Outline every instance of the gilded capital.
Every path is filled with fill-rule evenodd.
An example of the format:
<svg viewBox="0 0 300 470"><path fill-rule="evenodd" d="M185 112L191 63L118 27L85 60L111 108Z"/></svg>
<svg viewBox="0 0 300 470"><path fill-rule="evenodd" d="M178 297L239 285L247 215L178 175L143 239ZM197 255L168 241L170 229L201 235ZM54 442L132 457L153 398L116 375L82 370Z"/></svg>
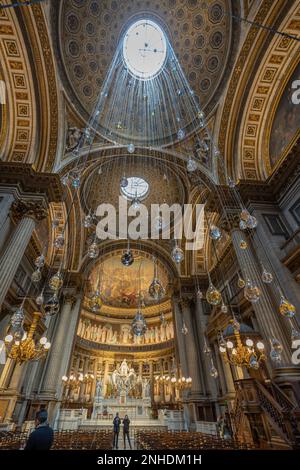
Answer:
<svg viewBox="0 0 300 470"><path fill-rule="evenodd" d="M14 220L19 220L25 217L29 217L33 218L37 222L41 221L47 217L47 210L42 206L40 202L34 201L28 201L20 200L22 201L17 201L12 204L11 213Z"/></svg>

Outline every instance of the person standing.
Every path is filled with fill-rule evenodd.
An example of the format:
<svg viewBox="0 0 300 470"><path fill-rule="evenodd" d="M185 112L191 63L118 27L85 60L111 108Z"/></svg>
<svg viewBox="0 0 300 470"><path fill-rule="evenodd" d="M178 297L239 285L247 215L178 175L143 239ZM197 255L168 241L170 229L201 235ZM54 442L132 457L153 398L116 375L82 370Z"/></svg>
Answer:
<svg viewBox="0 0 300 470"><path fill-rule="evenodd" d="M130 421L127 414L124 418L123 421L123 431L124 445L124 449L126 449L126 436L128 441L131 450L132 448L130 438L130 434L129 429Z"/></svg>
<svg viewBox="0 0 300 470"><path fill-rule="evenodd" d="M119 413L117 412L115 417L113 421L113 427L114 435L113 444L113 448L119 449L118 448L118 440L120 428L121 420L119 416Z"/></svg>
<svg viewBox="0 0 300 470"><path fill-rule="evenodd" d="M47 420L48 418L47 410L43 409L36 413L35 422L36 427L34 431L30 435L25 446L24 450L50 450L54 439L54 433Z"/></svg>

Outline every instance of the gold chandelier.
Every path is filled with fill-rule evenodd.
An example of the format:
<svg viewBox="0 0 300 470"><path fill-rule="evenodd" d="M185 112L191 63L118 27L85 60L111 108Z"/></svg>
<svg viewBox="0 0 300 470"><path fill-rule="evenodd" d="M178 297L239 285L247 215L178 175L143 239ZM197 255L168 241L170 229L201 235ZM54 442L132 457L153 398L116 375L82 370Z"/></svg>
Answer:
<svg viewBox="0 0 300 470"><path fill-rule="evenodd" d="M171 376L167 375L162 375L160 376L156 376L155 379L158 382L164 384L170 384L174 386L179 390L190 389L192 385L192 379L191 377L187 377L187 378L183 376L177 377L175 375Z"/></svg>
<svg viewBox="0 0 300 470"><path fill-rule="evenodd" d="M34 312L32 323L27 333L25 330L9 331L4 340L5 342L7 356L20 364L30 361L38 360L44 357L50 348L51 344L44 335L37 342L34 338L41 315L41 312Z"/></svg>
<svg viewBox="0 0 300 470"><path fill-rule="evenodd" d="M222 333L219 339L219 349L225 362L237 366L255 370L259 369L261 362L265 360L265 356L264 351L265 347L263 342L261 341L254 342L252 338L247 338L244 345L241 336L241 326L235 319L230 321L233 328L233 335L226 335L226 340Z"/></svg>

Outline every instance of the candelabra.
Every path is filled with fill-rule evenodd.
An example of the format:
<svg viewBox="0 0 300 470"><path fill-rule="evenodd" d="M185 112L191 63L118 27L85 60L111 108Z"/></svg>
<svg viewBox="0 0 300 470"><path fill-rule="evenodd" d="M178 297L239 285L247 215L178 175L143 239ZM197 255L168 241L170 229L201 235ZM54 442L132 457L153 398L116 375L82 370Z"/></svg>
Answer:
<svg viewBox="0 0 300 470"><path fill-rule="evenodd" d="M164 384L169 384L173 385L179 390L190 389L192 385L192 379L191 377L187 377L187 378L183 376L177 377L175 375L171 376L167 375L162 375L160 376L156 376L155 379L158 382Z"/></svg>
<svg viewBox="0 0 300 470"><path fill-rule="evenodd" d="M93 382L95 378L93 374L88 374L88 373L84 375L81 373L77 376L74 374L70 374L70 376L65 376L67 375L62 376L62 381L65 386L69 388L69 390L76 388L82 384L85 384Z"/></svg>
<svg viewBox="0 0 300 470"><path fill-rule="evenodd" d="M51 344L44 335L38 341L34 338L37 328L39 320L41 316L41 312L35 312L33 315L33 320L28 331L23 330L23 322L22 313L19 313L21 320L17 328L12 323L9 331L4 340L5 342L7 356L12 359L21 364L30 361L38 360L44 357L47 353L51 345Z"/></svg>
<svg viewBox="0 0 300 470"><path fill-rule="evenodd" d="M244 345L241 336L241 325L235 320L230 320L233 328L233 334L227 334L225 339L222 333L219 339L219 349L225 362L241 367L243 366L247 368L256 370L260 368L260 364L265 358L264 351L265 347L262 341L258 341L255 343L252 338L247 337Z"/></svg>

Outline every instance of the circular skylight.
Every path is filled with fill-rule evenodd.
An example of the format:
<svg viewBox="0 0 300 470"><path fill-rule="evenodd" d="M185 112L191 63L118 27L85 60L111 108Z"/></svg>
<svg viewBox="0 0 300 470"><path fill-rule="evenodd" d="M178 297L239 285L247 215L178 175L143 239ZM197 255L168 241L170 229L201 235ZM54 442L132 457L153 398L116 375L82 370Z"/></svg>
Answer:
<svg viewBox="0 0 300 470"><path fill-rule="evenodd" d="M150 79L159 73L163 66L167 55L167 44L165 35L161 28L154 22L150 20L139 20L130 26L125 35L123 43L123 54L126 66L133 75L141 79Z"/></svg>
<svg viewBox="0 0 300 470"><path fill-rule="evenodd" d="M121 191L124 196L129 200L133 200L135 198L139 198L137 199L142 200L146 198L148 194L149 190L149 184L144 179L139 177L134 176L132 177L128 177L127 179L128 183L126 187L121 187Z"/></svg>

